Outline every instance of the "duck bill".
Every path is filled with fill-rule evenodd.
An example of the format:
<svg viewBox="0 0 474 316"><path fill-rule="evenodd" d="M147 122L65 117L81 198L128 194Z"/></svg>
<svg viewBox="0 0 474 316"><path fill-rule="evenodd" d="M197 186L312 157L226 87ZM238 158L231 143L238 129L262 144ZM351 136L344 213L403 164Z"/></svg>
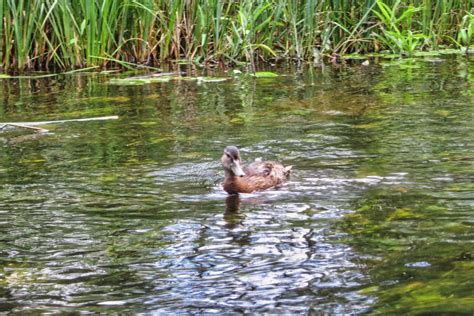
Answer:
<svg viewBox="0 0 474 316"><path fill-rule="evenodd" d="M237 160L235 160L232 165L231 168L232 171L236 176L241 177L245 176L245 175L244 171L243 171L239 161Z"/></svg>

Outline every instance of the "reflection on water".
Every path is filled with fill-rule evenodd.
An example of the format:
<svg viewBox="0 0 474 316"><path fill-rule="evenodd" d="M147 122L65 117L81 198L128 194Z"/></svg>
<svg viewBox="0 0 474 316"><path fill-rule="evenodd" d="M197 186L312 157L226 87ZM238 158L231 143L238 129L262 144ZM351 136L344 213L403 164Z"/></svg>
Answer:
<svg viewBox="0 0 474 316"><path fill-rule="evenodd" d="M434 63L422 60L364 67L308 69L296 75L290 70L279 78L251 79L241 78L215 83L180 81L139 86L109 86L105 75L86 75L30 80L2 80L0 122L120 115L117 121L68 123L48 126L52 133L36 138L27 133L0 135L0 311L27 312L137 312L200 313L291 312L361 313L368 312L462 313L472 311L473 265L472 241L474 235L473 208L473 59L465 56ZM291 180L280 189L237 196L227 195L220 186L223 176L219 159L225 145L238 145L248 162L260 156L294 166Z"/></svg>

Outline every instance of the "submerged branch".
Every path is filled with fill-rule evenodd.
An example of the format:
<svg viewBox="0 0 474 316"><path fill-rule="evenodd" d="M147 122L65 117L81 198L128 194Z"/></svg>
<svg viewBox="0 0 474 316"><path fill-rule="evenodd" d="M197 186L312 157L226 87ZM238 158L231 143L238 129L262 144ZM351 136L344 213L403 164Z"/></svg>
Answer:
<svg viewBox="0 0 474 316"><path fill-rule="evenodd" d="M13 127L30 129L34 130L39 133L45 133L49 131L49 130L39 127L34 127L36 126L43 125L56 124L72 122L84 122L91 121L110 120L114 120L120 118L117 116L106 116L102 117L86 118L76 119L58 120L52 121L48 121L26 122L10 122L0 123L0 130L1 130L8 126L13 126Z"/></svg>
<svg viewBox="0 0 474 316"><path fill-rule="evenodd" d="M5 123L0 123L1 124L11 125L18 124L16 125L31 126L46 125L73 122L85 122L89 121L108 120L112 120L120 118L117 116L104 116L102 117L87 118L75 119L60 120L48 121L26 122Z"/></svg>
<svg viewBox="0 0 474 316"><path fill-rule="evenodd" d="M1 127L0 125L0 130L4 129L5 127L10 126L14 127L21 128L31 129L39 133L44 133L48 132L48 130L43 128L31 126L26 125L17 123L2 123Z"/></svg>

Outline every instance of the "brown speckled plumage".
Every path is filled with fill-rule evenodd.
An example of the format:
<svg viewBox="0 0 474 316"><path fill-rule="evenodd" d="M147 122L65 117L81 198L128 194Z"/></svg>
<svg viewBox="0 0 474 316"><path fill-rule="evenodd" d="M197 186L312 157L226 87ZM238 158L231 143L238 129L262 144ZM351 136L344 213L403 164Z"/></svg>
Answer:
<svg viewBox="0 0 474 316"><path fill-rule="evenodd" d="M266 161L262 162L257 160L242 169L240 165L240 154L236 146L229 146L225 148L221 161L225 171L225 177L223 186L225 191L230 194L245 193L250 193L252 192L280 186L289 177L291 166L284 167L281 163L273 161Z"/></svg>

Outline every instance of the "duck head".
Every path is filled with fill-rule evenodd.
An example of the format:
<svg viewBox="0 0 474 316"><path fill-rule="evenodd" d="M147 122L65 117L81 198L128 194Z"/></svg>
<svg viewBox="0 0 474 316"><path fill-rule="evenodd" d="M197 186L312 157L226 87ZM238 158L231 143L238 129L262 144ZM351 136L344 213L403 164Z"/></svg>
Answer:
<svg viewBox="0 0 474 316"><path fill-rule="evenodd" d="M245 174L243 170L242 171L240 155L238 148L234 146L228 146L224 149L224 153L221 158L221 162L224 169L226 173L227 174L236 176L241 177L245 176Z"/></svg>

